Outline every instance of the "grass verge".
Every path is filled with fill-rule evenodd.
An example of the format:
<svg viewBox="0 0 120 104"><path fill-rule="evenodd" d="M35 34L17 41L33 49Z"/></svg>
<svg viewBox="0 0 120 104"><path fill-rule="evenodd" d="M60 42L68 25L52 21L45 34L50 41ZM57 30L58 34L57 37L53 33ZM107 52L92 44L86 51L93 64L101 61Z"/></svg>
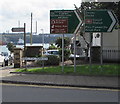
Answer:
<svg viewBox="0 0 120 104"><path fill-rule="evenodd" d="M80 75L101 75L112 76L116 76L120 75L120 70L119 72L120 68L120 65L101 65L103 66L99 65L91 65L93 66L85 65L77 65L76 68L76 72L74 72L74 66L64 66L64 72L62 72L62 68L61 66L47 67L43 68L45 69L40 68L26 69L28 70L22 69L17 69L16 72L28 72L35 73L39 73L43 74L41 73L52 74L65 74Z"/></svg>

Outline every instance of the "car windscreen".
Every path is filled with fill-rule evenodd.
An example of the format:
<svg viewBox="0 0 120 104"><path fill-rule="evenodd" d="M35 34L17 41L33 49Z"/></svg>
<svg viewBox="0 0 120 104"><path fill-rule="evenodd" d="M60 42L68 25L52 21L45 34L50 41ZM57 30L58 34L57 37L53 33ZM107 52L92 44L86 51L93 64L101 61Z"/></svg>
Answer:
<svg viewBox="0 0 120 104"><path fill-rule="evenodd" d="M2 52L0 53L4 56L8 56L8 53L6 52Z"/></svg>

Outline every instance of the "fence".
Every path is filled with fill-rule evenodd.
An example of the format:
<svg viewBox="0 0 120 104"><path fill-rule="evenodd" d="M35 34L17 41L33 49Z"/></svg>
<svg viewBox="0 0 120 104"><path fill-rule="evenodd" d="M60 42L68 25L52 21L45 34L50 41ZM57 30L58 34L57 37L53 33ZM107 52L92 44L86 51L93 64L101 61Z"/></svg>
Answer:
<svg viewBox="0 0 120 104"><path fill-rule="evenodd" d="M120 50L103 50L103 60L106 61L113 61L118 62L119 61L120 63Z"/></svg>

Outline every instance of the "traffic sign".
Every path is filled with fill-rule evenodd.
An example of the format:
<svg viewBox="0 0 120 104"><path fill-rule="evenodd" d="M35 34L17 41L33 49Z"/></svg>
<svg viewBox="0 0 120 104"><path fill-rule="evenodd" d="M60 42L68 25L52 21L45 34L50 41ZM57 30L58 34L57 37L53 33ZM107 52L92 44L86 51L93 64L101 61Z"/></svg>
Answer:
<svg viewBox="0 0 120 104"><path fill-rule="evenodd" d="M85 32L112 32L112 31L115 26L117 22L117 19L115 15L112 11L108 10L86 10L85 13Z"/></svg>
<svg viewBox="0 0 120 104"><path fill-rule="evenodd" d="M12 28L12 32L24 32L24 28Z"/></svg>
<svg viewBox="0 0 120 104"><path fill-rule="evenodd" d="M82 21L79 16L75 10L50 10L50 33L53 34L63 34L72 33L76 33L81 25L82 23Z"/></svg>

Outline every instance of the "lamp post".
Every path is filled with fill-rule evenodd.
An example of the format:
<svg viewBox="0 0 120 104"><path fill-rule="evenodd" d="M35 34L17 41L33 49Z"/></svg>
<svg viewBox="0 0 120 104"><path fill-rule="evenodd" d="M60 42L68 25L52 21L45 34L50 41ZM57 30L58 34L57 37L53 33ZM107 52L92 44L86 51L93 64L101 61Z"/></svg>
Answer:
<svg viewBox="0 0 120 104"><path fill-rule="evenodd" d="M43 56L44 50L44 31L45 30L41 29L42 33L42 43L43 47L42 54ZM44 60L42 60L42 67L44 70Z"/></svg>
<svg viewBox="0 0 120 104"><path fill-rule="evenodd" d="M43 51L44 49L44 31L45 30L41 29L42 33L42 39Z"/></svg>

